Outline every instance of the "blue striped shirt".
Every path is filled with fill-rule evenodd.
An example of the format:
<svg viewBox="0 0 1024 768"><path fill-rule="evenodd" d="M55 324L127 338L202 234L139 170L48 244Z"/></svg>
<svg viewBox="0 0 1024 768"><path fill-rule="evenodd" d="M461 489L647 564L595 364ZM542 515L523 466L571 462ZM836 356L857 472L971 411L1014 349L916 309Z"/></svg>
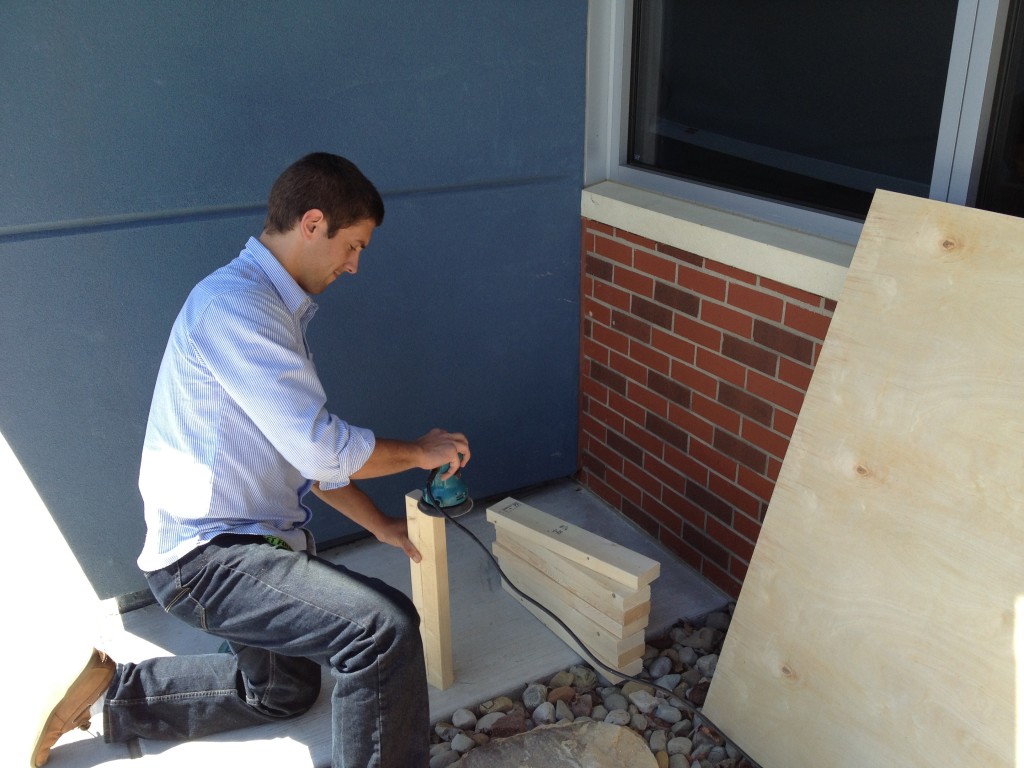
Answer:
<svg viewBox="0 0 1024 768"><path fill-rule="evenodd" d="M372 431L351 426L326 410L326 397L305 338L305 330L317 307L264 245L252 237L238 257L200 282L191 292L173 326L157 378L142 455L139 484L144 502L147 536L137 563L145 572L163 568L216 535L227 532L278 536L297 550L308 549L305 527L313 513L301 501L315 479L326 490L347 485L350 475L363 465L376 446Z"/></svg>

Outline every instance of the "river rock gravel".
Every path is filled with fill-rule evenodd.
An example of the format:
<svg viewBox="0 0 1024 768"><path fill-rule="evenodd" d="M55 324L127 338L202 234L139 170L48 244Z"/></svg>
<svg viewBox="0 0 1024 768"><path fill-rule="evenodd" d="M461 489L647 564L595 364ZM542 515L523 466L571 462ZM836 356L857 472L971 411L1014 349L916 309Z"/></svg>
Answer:
<svg viewBox="0 0 1024 768"><path fill-rule="evenodd" d="M537 729L549 729L574 724L578 733L584 723L596 722L629 729L641 738L660 768L756 768L756 764L705 719L700 711L718 662L718 656L730 622L732 606L694 622L681 621L663 636L648 640L642 671L635 680L625 679L613 685L591 666L581 663L544 680L531 681L517 691L456 712L450 720L433 724L430 768L468 767L482 763L469 761L473 752L493 740L510 739Z"/></svg>

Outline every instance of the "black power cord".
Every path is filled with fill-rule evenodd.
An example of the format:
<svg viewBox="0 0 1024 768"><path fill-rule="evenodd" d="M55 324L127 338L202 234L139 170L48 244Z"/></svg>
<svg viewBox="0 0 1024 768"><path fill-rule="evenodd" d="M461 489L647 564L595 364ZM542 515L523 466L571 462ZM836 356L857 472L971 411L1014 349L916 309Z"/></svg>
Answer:
<svg viewBox="0 0 1024 768"><path fill-rule="evenodd" d="M727 739L725 732L693 704L676 695L675 692L650 680L646 680L614 669L600 661L595 656L563 620L545 606L525 593L506 576L496 558L488 548L476 535L438 504L428 490L437 470L433 470L427 482L428 491L423 493L423 498L429 506L460 529L478 545L492 562L500 577L516 594L541 610L559 625L583 652L584 656L596 667L614 676L648 686L662 692L675 701L679 701L691 716L702 719L711 728ZM729 739L744 758L752 764L753 768L761 768L757 762L735 744L733 740Z"/></svg>

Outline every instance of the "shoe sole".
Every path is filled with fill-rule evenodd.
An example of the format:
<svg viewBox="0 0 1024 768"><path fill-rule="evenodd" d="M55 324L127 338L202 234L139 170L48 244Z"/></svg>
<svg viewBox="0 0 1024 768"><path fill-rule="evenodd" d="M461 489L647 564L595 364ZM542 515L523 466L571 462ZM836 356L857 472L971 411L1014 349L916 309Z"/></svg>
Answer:
<svg viewBox="0 0 1024 768"><path fill-rule="evenodd" d="M84 668L75 679L63 692L57 691L52 698L53 705L40 727L30 761L31 768L41 768L49 759L51 749L63 735L77 728L88 728L91 722L90 709L109 687L115 674L115 666L109 658L95 650ZM74 715L61 722L58 710L70 711ZM73 691L75 698L69 698Z"/></svg>

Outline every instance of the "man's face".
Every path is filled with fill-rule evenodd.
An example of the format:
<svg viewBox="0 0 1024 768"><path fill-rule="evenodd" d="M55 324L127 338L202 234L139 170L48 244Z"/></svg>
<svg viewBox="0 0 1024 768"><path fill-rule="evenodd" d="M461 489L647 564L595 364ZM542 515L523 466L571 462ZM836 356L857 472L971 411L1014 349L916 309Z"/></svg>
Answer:
<svg viewBox="0 0 1024 768"><path fill-rule="evenodd" d="M358 267L359 258L362 250L369 244L372 233L375 228L375 222L371 219L362 220L348 227L339 229L332 237L327 237L328 223L322 218L311 235L302 269L302 274L297 281L306 292L312 294L320 294L342 273L356 274Z"/></svg>

